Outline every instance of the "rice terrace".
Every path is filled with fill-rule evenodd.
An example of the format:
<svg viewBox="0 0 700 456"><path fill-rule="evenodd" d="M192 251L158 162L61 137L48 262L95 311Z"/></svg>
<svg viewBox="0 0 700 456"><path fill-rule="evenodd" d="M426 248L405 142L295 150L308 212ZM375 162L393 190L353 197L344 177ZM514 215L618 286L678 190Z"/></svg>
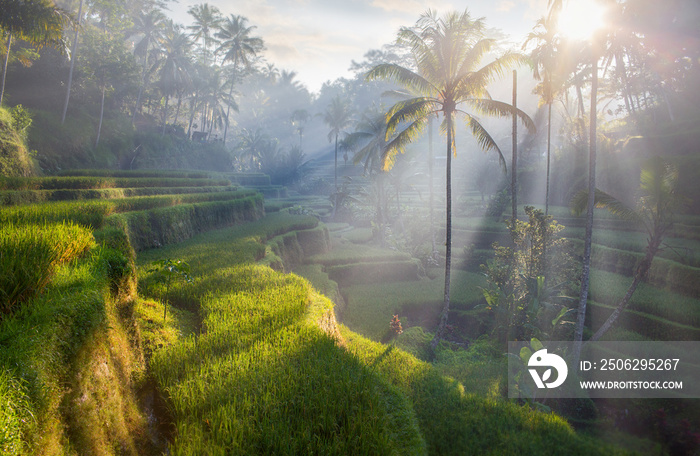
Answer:
<svg viewBox="0 0 700 456"><path fill-rule="evenodd" d="M700 4L694 0L578 0L426 2L299 2L0 0L2 83L0 91L0 455L700 455L700 255Z"/></svg>

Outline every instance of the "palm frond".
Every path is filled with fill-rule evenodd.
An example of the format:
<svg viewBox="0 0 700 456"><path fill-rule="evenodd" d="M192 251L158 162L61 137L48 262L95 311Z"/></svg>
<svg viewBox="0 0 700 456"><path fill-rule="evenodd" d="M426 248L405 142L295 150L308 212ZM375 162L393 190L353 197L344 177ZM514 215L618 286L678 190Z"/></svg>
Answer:
<svg viewBox="0 0 700 456"><path fill-rule="evenodd" d="M639 213L614 197L596 188L595 193L594 204L596 208L602 208L606 209L613 214L625 220L639 221L640 217ZM587 189L583 189L575 194L570 203L570 209L574 215L580 215L587 209L589 193Z"/></svg>
<svg viewBox="0 0 700 456"><path fill-rule="evenodd" d="M427 116L423 116L418 118L387 143L384 153L382 155L382 169L386 171L391 169L395 162L397 153L404 153L406 146L412 142L421 134L428 122Z"/></svg>
<svg viewBox="0 0 700 456"><path fill-rule="evenodd" d="M430 94L438 90L426 79L420 75L408 69L396 64L381 64L376 66L366 74L366 80L371 81L378 79L383 79L392 81L407 87L411 90L415 90L417 93Z"/></svg>
<svg viewBox="0 0 700 456"><path fill-rule="evenodd" d="M477 99L470 99L466 101L480 113L491 116L505 117L512 116L514 113L521 120L530 133L536 133L536 125L527 113L504 102L491 99L486 99L481 98Z"/></svg>
<svg viewBox="0 0 700 456"><path fill-rule="evenodd" d="M467 125L470 129L473 136L483 151L495 150L498 156L499 163L504 173L507 173L507 165L502 152L493 138L478 120L478 119L468 113L464 113L467 118Z"/></svg>
<svg viewBox="0 0 700 456"><path fill-rule="evenodd" d="M419 97L397 102L386 114L387 120L386 138L388 138L393 135L398 127L405 122L412 122L421 117L426 117L432 112L436 111L435 106L436 102L433 98Z"/></svg>

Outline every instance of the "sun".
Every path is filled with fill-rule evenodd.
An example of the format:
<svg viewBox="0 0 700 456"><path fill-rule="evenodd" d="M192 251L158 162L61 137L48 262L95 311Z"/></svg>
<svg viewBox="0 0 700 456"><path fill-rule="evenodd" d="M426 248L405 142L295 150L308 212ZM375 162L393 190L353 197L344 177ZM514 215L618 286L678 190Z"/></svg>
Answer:
<svg viewBox="0 0 700 456"><path fill-rule="evenodd" d="M561 33L573 39L586 41L591 39L595 31L601 28L604 24L605 8L594 0L568 0L565 3L558 20L558 27Z"/></svg>

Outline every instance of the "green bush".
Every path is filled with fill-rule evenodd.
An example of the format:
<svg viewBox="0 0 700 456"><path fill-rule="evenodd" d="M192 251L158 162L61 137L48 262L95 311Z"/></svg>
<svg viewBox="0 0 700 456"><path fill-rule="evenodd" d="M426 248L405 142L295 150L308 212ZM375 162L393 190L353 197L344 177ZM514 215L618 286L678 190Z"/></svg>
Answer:
<svg viewBox="0 0 700 456"><path fill-rule="evenodd" d="M94 240L91 231L73 224L38 225L25 225L5 224L0 229L0 309L4 314L12 311L16 306L40 293L51 279L57 266L77 258L94 245Z"/></svg>

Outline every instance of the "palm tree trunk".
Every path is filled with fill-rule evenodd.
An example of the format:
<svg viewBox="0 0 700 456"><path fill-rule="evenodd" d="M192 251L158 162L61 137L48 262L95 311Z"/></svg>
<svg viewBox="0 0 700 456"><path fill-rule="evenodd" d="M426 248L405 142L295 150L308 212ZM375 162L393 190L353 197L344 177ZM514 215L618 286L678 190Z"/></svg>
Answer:
<svg viewBox="0 0 700 456"><path fill-rule="evenodd" d="M12 40L12 34L10 31L8 34L8 39L7 43L6 54L3 67L2 85L0 89L0 106L3 100L6 80L6 77L8 66Z"/></svg>
<svg viewBox="0 0 700 456"><path fill-rule="evenodd" d="M614 311L604 323L591 338L590 341L597 341L612 327L620 315L628 305L632 296L639 284L647 274L649 270L663 238L663 233L661 229L657 228L653 236L649 241L645 257L636 270L633 280L626 293L617 305Z"/></svg>
<svg viewBox="0 0 700 456"><path fill-rule="evenodd" d="M227 104L226 118L226 122L224 127L224 131L223 142L225 146L226 141L227 133L229 122L229 120L230 104ZM232 79L231 86L229 93L229 101L232 96L233 86L234 88L235 79ZM234 73L235 71L235 66L234 68Z"/></svg>
<svg viewBox="0 0 700 456"><path fill-rule="evenodd" d="M198 94L195 90L195 95L190 104L190 116L188 126L187 135L188 139L191 139L191 133L193 122L193 121L195 114L195 108Z"/></svg>
<svg viewBox="0 0 700 456"><path fill-rule="evenodd" d="M552 104L551 99L548 105L548 116L547 137L546 174L546 184L545 207L545 216L549 215L548 214L549 203L550 189L550 174L551 152L551 124L552 108Z"/></svg>
<svg viewBox="0 0 700 456"><path fill-rule="evenodd" d="M141 99L146 82L147 73L148 53L148 46L150 42L150 36L146 36L146 45L145 50L144 61L142 70L141 81L137 98L136 102L132 116L132 125L134 125L136 113L139 111L140 107Z"/></svg>
<svg viewBox="0 0 700 456"><path fill-rule="evenodd" d="M167 114L169 101L169 97L167 94L163 112L163 124L162 129L161 136L164 136L167 120Z"/></svg>
<svg viewBox="0 0 700 456"><path fill-rule="evenodd" d="M103 121L104 108L105 96L106 87L103 81L102 87L101 106L99 123L98 124L97 136L96 137L95 147L97 147L99 143L101 134L101 129Z"/></svg>
<svg viewBox="0 0 700 456"><path fill-rule="evenodd" d="M181 107L182 100L182 96L180 94L178 97L178 101L176 109L175 117L173 123L174 126L175 124L176 126L179 115Z"/></svg>
<svg viewBox="0 0 700 456"><path fill-rule="evenodd" d="M428 130L429 145L428 146L428 168L429 190L429 220L430 226L431 248L432 248L431 253L433 259L437 259L436 239L434 223L434 191L433 172L434 162L433 139L433 121L432 116L429 117Z"/></svg>
<svg viewBox="0 0 700 456"><path fill-rule="evenodd" d="M453 122L452 113L447 113L447 148L446 171L446 236L445 271L443 308L440 317L439 324L434 337L431 342L431 349L434 351L442 337L447 324L450 300L451 257L451 240L452 234L451 213L452 207L451 166L453 139Z"/></svg>
<svg viewBox="0 0 700 456"><path fill-rule="evenodd" d="M581 345L585 320L590 278L590 272L591 252L593 225L593 217L595 201L595 192L597 125L597 105L598 69L597 54L593 49L593 63L592 68L591 91L590 126L589 139L589 167L588 196L586 222L581 290L580 298L574 336L574 365L578 367L578 362L580 357Z"/></svg>
<svg viewBox="0 0 700 456"><path fill-rule="evenodd" d="M338 162L338 133L336 133L335 138L335 152L334 173L334 181L335 191L337 194L338 190L337 174Z"/></svg>
<svg viewBox="0 0 700 456"><path fill-rule="evenodd" d="M514 112L512 116L512 148L511 181L512 211L511 229L515 230L517 215L517 116ZM512 106L517 109L517 71L513 70Z"/></svg>
<svg viewBox="0 0 700 456"><path fill-rule="evenodd" d="M82 17L82 12L83 0L81 0L79 5L78 18L78 23L75 29L74 40L71 52L71 61L65 100L62 114L62 118L61 123L64 124L67 112L72 84L73 73L74 69L74 65L77 58L77 51L79 31L80 24Z"/></svg>
<svg viewBox="0 0 700 456"><path fill-rule="evenodd" d="M382 175L378 175L377 178L377 216L378 232L379 242L381 247L385 247L385 238L384 234L385 226L384 228L385 223L384 219L383 202L385 197L384 192L384 179Z"/></svg>

